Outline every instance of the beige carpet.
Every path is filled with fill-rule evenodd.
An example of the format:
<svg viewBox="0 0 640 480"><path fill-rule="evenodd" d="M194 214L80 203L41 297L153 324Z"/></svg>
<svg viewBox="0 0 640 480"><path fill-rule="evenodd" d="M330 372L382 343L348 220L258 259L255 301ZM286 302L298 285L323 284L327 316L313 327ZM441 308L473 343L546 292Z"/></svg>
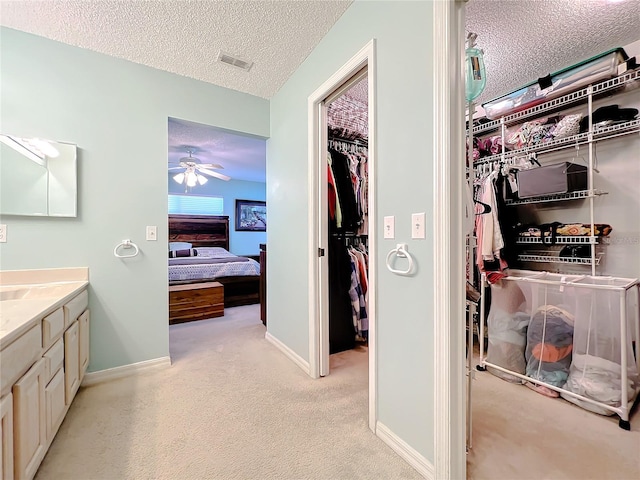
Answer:
<svg viewBox="0 0 640 480"><path fill-rule="evenodd" d="M521 480L589 480L640 480L640 415L636 407L631 418L631 432L618 428L618 417L601 416L582 409L560 398L552 399L534 392L522 385L512 384L496 377L488 372L476 372L472 392L473 420L473 446L468 458L468 479Z"/></svg>
<svg viewBox="0 0 640 480"><path fill-rule="evenodd" d="M259 320L258 305L226 309L224 317L170 327L172 367L81 389L36 476L37 480L159 479L417 479L422 477L368 430L367 352L364 348L332 356L332 374L324 379L312 380L264 338L265 329Z"/></svg>

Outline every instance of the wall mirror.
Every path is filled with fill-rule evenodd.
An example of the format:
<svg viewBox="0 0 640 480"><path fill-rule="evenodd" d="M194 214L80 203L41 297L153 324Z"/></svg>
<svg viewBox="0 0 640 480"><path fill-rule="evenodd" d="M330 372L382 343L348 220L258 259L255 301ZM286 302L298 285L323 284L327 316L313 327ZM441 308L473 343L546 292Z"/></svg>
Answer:
<svg viewBox="0 0 640 480"><path fill-rule="evenodd" d="M73 217L77 216L77 147L73 144L33 138L24 138L0 133L0 215L11 215Z"/></svg>

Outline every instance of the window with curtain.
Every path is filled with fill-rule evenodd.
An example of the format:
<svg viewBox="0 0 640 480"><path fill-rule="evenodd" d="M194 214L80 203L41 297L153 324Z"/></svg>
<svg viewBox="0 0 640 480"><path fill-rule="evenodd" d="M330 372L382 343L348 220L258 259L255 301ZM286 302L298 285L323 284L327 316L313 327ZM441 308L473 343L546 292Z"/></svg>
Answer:
<svg viewBox="0 0 640 480"><path fill-rule="evenodd" d="M168 210L169 214L198 215L222 215L224 207L224 199L220 196L205 196L169 194Z"/></svg>

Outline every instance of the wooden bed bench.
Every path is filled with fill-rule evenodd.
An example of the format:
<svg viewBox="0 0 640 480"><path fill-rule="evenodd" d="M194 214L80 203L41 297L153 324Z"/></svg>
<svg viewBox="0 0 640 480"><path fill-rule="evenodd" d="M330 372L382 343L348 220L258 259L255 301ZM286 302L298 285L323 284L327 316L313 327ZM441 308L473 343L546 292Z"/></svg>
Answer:
<svg viewBox="0 0 640 480"><path fill-rule="evenodd" d="M173 285L169 287L169 324L173 324L197 320L219 317L224 315L224 288L222 284L218 282L205 282L180 285Z"/></svg>

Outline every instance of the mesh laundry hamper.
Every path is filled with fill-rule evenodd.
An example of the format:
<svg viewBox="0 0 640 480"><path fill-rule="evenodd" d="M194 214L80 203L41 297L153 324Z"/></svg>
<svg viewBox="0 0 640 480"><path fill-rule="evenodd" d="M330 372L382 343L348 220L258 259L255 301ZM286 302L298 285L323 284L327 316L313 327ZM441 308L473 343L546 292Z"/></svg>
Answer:
<svg viewBox="0 0 640 480"><path fill-rule="evenodd" d="M526 375L531 378L559 388L563 386L567 380L572 359L574 320L573 302L568 299L566 290L562 283L580 278L576 275L566 275L544 272L540 274L531 274L534 272L523 272L530 280L519 281L520 286L527 300L527 311L531 314L527 330L527 344L525 352L526 366ZM557 396L557 394L546 390L546 394Z"/></svg>
<svg viewBox="0 0 640 480"><path fill-rule="evenodd" d="M612 407L621 407L622 394L622 354L626 357L627 370L626 402L633 399L640 380L636 360L638 341L636 327L638 311L638 286L628 289L623 288L628 279L600 277L586 277L565 288L569 299L574 303L573 308L575 312L573 361L564 389ZM578 399L562 393L563 398L593 412L610 416L614 412L601 406ZM626 339L622 339L622 330L626 331ZM626 308L625 313L620 302L623 301ZM608 285L619 289L607 289Z"/></svg>
<svg viewBox="0 0 640 480"><path fill-rule="evenodd" d="M500 281L491 285L491 308L487 319L488 329L488 340L487 361L496 365L521 374L525 374L525 359L524 354L526 343L526 330L529 320L529 315L526 311L525 298L518 283L507 281ZM491 367L487 367L489 372L505 380L515 383L522 383L522 379Z"/></svg>

